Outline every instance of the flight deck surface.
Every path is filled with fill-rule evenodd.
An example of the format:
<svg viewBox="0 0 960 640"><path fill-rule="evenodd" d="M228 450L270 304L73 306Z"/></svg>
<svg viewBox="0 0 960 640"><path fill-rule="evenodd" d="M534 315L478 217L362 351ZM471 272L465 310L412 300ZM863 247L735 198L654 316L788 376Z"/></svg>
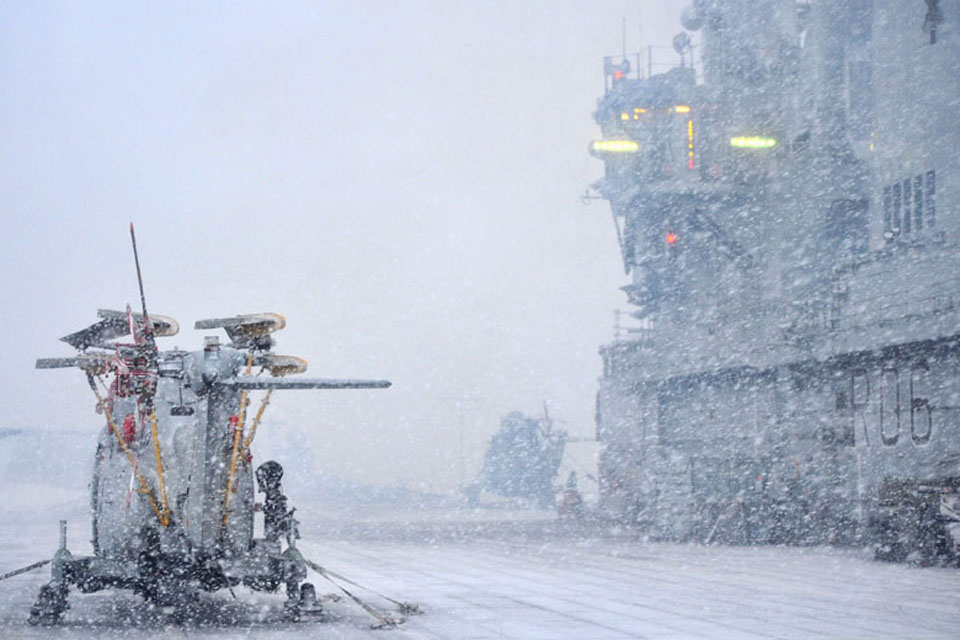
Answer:
<svg viewBox="0 0 960 640"><path fill-rule="evenodd" d="M29 627L26 620L35 591L47 577L43 570L0 583L0 636L11 639L120 637L129 640L160 637L293 638L297 637L431 639L555 638L756 639L951 639L960 637L960 569L877 563L861 550L822 548L729 547L643 542L618 529L575 530L534 512L498 522L496 515L454 511L439 518L413 513L408 522L395 518L348 523L331 520L303 528L302 553L325 567L398 600L417 602L425 612L392 630L370 630L372 618L346 598L326 605L326 620L291 624L280 619L281 596L257 595L238 587L235 600L226 592L204 597L205 620L176 626L125 591L73 596L61 628ZM10 521L0 526L0 555L9 566L20 566L43 556L56 542L56 528L40 520L20 523L32 536L24 539ZM391 603L362 590L345 585L366 601L387 611ZM73 529L69 540L81 554L85 531ZM320 594L339 591L319 576L312 576Z"/></svg>

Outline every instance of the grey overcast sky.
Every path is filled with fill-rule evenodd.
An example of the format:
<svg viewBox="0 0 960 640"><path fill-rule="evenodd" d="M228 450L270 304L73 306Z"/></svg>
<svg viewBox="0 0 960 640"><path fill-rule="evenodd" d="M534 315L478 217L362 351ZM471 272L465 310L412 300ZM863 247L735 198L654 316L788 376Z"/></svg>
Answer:
<svg viewBox="0 0 960 640"><path fill-rule="evenodd" d="M612 338L613 309L626 307L620 287L625 281L607 204L582 205L578 195L603 172L586 147L600 133L590 117L602 88L601 59L621 49L621 19L627 18L627 50L650 44L667 46L679 27L680 2L29 2L1 0L0 10L0 229L3 245L0 316L5 340L0 355L4 428L90 428L92 444L101 419L79 371L34 371L35 357L71 354L57 338L95 321L95 309L137 305L138 295L126 224L136 222L150 311L177 317L183 329L163 345L198 349L202 336L191 327L198 318L264 311L282 312L289 321L276 350L308 358L311 376L389 377L395 387L380 392L288 392L275 398L266 416L267 442L299 430L308 436L319 468L356 480L449 490L459 481L458 432L463 426L467 478L478 472L486 442L508 410L539 412L542 400L573 435L591 436L600 344Z"/></svg>

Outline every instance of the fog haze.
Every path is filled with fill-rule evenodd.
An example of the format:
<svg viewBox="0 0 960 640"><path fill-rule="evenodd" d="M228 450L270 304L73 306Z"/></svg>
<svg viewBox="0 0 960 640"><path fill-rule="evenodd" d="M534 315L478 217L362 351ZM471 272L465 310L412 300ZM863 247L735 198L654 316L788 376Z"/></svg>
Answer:
<svg viewBox="0 0 960 640"><path fill-rule="evenodd" d="M636 50L643 20L643 44L665 45L679 28L677 3L355 3L219 4L36 3L0 2L0 158L0 225L5 249L0 284L4 337L0 392L7 428L90 428L90 455L101 419L79 371L35 371L35 358L71 354L58 338L94 322L96 309L137 305L138 295L126 223L136 222L149 310L178 318L182 332L163 347L199 348L202 334L191 329L199 318L272 310L288 317L275 351L308 358L311 376L389 378L395 386L386 392L288 392L275 397L265 419L264 445L279 449L287 433L306 433L318 468L355 480L446 490L475 475L499 416L516 409L537 413L543 400L572 435L591 436L600 344L612 336L613 310L626 304L617 287L626 282L606 202L584 206L579 196L603 171L586 149L597 133L590 116L603 87L601 56L621 51L621 19L627 18L627 50ZM465 453L461 472L458 438L462 427Z"/></svg>

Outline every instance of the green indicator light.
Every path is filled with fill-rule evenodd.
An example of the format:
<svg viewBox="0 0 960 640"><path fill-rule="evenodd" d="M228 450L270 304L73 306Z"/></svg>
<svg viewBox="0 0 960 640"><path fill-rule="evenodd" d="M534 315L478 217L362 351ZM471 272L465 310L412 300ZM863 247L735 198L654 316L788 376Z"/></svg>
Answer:
<svg viewBox="0 0 960 640"><path fill-rule="evenodd" d="M639 143L629 140L601 140L592 142L591 148L594 153L636 153L639 149Z"/></svg>
<svg viewBox="0 0 960 640"><path fill-rule="evenodd" d="M734 137L730 139L730 146L737 148L743 148L762 149L774 147L777 143L776 139L764 137Z"/></svg>

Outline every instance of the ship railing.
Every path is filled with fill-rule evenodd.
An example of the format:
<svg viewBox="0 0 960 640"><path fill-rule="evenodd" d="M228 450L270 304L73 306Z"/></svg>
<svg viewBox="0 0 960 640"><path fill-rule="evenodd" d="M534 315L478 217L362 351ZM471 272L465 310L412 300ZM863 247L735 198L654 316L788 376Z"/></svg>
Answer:
<svg viewBox="0 0 960 640"><path fill-rule="evenodd" d="M609 92L612 87L610 75L606 70L610 70L626 61L630 68L621 79L628 80L648 79L654 75L664 73L676 68L694 68L696 80L698 85L703 81L702 68L702 61L696 53L698 48L695 44L681 56L673 47L650 45L639 50L630 52L626 51L603 57L606 81L605 86L605 93Z"/></svg>
<svg viewBox="0 0 960 640"><path fill-rule="evenodd" d="M614 344L628 344L635 348L652 348L654 341L654 333L653 329L647 328L625 327L620 327L614 335Z"/></svg>
<svg viewBox="0 0 960 640"><path fill-rule="evenodd" d="M861 304L835 306L831 311L829 329L836 332L856 331L868 328L888 326L896 323L918 318L933 317L957 310L960 302L960 277L937 281L927 288L928 294L911 297L903 290L879 295Z"/></svg>

